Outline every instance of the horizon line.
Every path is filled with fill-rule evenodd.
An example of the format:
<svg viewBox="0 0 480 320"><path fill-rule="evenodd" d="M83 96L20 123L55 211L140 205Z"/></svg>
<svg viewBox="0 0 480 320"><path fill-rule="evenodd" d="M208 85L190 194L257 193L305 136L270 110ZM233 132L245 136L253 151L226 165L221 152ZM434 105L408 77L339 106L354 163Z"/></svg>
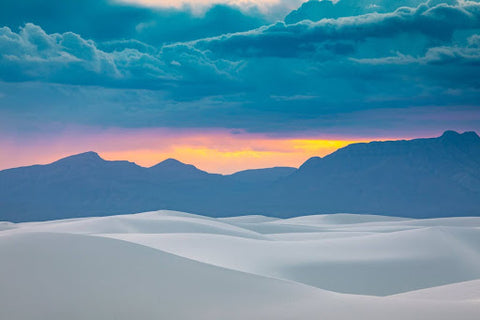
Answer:
<svg viewBox="0 0 480 320"><path fill-rule="evenodd" d="M330 152L322 156L320 155L315 155L307 157L298 165L284 165L280 164L271 166L260 166L247 168L229 172L216 172L209 170L205 170L199 167L198 165L188 161L179 160L174 157L167 157L160 161L148 166L142 165L135 161L130 160L127 158L113 158L108 156L108 152L100 152L91 150L83 152L75 153L63 156L55 160L42 163L36 163L5 168L0 170L0 172L13 169L37 166L50 165L54 163L68 158L82 155L92 153L98 156L101 160L111 162L120 161L124 161L132 163L139 167L149 169L169 160L173 160L185 165L190 165L201 171L211 174L216 174L226 176L232 175L241 172L252 170L258 170L276 168L292 168L297 169L310 159L316 157L323 158L328 156L343 148L356 144L376 142L413 141L411 140L428 139L432 139L439 138L449 133L454 133L458 135L462 135L470 133L474 133L478 138L478 134L474 131L465 131L461 133L454 130L445 130L440 136L430 137L424 137L405 139L406 138L392 139L388 139L384 140L380 139L376 140L362 141L349 143Z"/></svg>

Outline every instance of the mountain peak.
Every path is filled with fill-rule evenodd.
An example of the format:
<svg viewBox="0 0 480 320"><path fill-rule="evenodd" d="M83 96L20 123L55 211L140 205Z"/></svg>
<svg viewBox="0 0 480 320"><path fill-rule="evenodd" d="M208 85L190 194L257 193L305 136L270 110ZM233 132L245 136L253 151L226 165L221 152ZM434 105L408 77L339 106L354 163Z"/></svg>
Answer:
<svg viewBox="0 0 480 320"><path fill-rule="evenodd" d="M456 137L455 138L460 136L460 133L457 132L453 130L449 130L445 131L442 135L441 138L452 138Z"/></svg>
<svg viewBox="0 0 480 320"><path fill-rule="evenodd" d="M152 169L165 169L170 171L181 170L204 172L197 168L193 165L184 163L178 160L171 158L167 158L169 159L164 160L161 162L149 168Z"/></svg>
<svg viewBox="0 0 480 320"><path fill-rule="evenodd" d="M159 174L164 178L171 179L181 179L181 180L194 178L199 177L203 177L209 174L201 170L190 164L186 164L173 158L169 158L149 168L152 173Z"/></svg>
<svg viewBox="0 0 480 320"><path fill-rule="evenodd" d="M153 166L152 167L152 168L156 168L160 167L165 168L179 168L181 167L192 166L172 158L167 158L169 159L164 160L157 164Z"/></svg>
<svg viewBox="0 0 480 320"><path fill-rule="evenodd" d="M463 141L473 142L474 141L480 141L480 138L475 131L467 131L461 134L457 132L452 130L449 130L444 132L440 138L444 140Z"/></svg>
<svg viewBox="0 0 480 320"><path fill-rule="evenodd" d="M98 155L98 153L91 151L90 151L82 153L78 154L69 156L61 159L53 163L55 163L76 162L81 163L105 161Z"/></svg>
<svg viewBox="0 0 480 320"><path fill-rule="evenodd" d="M480 140L480 138L476 132L474 131L467 131L462 134L462 135L469 138L470 139Z"/></svg>

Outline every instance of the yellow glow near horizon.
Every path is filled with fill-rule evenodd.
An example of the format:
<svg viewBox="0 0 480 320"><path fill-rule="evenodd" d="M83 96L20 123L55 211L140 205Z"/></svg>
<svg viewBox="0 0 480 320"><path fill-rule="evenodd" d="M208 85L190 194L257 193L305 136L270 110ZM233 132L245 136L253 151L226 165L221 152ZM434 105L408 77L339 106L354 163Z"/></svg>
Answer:
<svg viewBox="0 0 480 320"><path fill-rule="evenodd" d="M324 156L352 143L385 139L331 136L304 138L278 137L227 129L173 129L163 128L141 129L111 129L77 128L57 134L30 137L26 136L20 139L13 137L0 137L0 170L14 167L37 164L47 164L67 156L88 151L95 151L106 160L127 160L146 167L154 165L168 158L174 158L185 163L192 164L206 172L228 174L242 170L280 166L298 167L309 158L313 156Z"/></svg>
<svg viewBox="0 0 480 320"><path fill-rule="evenodd" d="M261 168L279 166L285 166L298 167L309 158L313 156L324 156L331 153L340 148L359 141L329 140L283 139L262 140L259 141L260 150L242 147L236 149L234 144L229 148L218 148L206 146L188 146L190 145L176 146L167 150L161 150L143 149L102 152L99 154L106 159L110 160L127 159L140 165L148 167L156 164L168 158L174 158L185 163L192 164L199 168L208 172L228 174L247 169ZM251 141L252 145L255 145L255 141Z"/></svg>

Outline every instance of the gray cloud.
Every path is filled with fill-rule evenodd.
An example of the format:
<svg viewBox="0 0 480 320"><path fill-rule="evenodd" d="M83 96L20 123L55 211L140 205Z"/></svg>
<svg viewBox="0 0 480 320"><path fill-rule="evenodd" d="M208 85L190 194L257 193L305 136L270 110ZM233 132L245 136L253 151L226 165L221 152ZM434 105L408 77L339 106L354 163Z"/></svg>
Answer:
<svg viewBox="0 0 480 320"><path fill-rule="evenodd" d="M203 40L196 41L195 45L201 48L208 49L222 55L242 57L274 56L283 57L301 56L307 53L313 53L328 49L323 43L341 42L352 43L361 42L373 38L394 38L398 35L405 34L421 34L438 41L448 41L456 30L480 29L480 3L474 2L462 2L462 4L453 6L443 3L433 6L422 4L415 8L403 7L389 13L373 13L350 17L344 17L336 19L325 19L315 22L306 20L295 24L287 24L283 22L246 32L231 34ZM390 41L391 49L395 49L395 41Z"/></svg>
<svg viewBox="0 0 480 320"><path fill-rule="evenodd" d="M60 33L71 32L79 34L83 37L97 41L107 41L133 38L150 44L159 45L169 42L185 41L232 32L244 31L255 28L266 23L267 17L255 9L244 11L232 6L224 5L215 5L210 7L202 14L195 14L188 6L182 9L150 8L118 1L104 0L2 0L0 7L0 20L3 25L15 29L27 23L39 25L48 33Z"/></svg>
<svg viewBox="0 0 480 320"><path fill-rule="evenodd" d="M6 27L0 28L0 62L1 78L5 81L24 81L37 80L51 82L93 85L160 88L173 82L204 80L215 82L229 77L229 71L235 68L236 64L232 62L207 58L203 52L190 46L181 45L161 51L153 49L149 51L136 48L130 44L140 45L140 42L123 42L124 47L120 51L114 50L109 52L100 50L94 41L84 39L80 36L72 32L48 34L38 26L28 23L16 33ZM152 48L144 45L143 48Z"/></svg>
<svg viewBox="0 0 480 320"><path fill-rule="evenodd" d="M385 9L389 1L376 1L383 11L357 15L288 24L283 21L244 32L238 32L192 41L178 41L170 44L157 46L138 37L101 40L90 40L82 34L71 32L47 32L40 26L28 22L22 29L0 28L0 91L5 93L1 106L10 119L21 110L33 110L25 107L40 100L46 102L32 112L44 120L81 122L85 124L131 126L219 126L244 128L254 131L270 130L274 131L311 129L317 126L336 126L341 119L343 126L354 125L354 118L347 115L384 110L394 118L394 111L406 108L424 108L433 114L435 108L476 108L480 99L479 83L480 3L471 1L436 1L412 7ZM29 85L35 82L35 95L38 99L28 98ZM366 127L374 125L375 117L362 120ZM85 88L85 94L74 94L77 88Z"/></svg>

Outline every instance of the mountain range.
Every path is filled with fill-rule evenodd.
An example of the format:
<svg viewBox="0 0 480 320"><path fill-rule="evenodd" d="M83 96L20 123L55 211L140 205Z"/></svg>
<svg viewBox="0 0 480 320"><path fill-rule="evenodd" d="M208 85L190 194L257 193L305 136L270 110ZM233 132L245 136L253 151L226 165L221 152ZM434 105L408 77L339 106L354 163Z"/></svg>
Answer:
<svg viewBox="0 0 480 320"><path fill-rule="evenodd" d="M348 212L419 218L454 216L480 216L480 137L474 132L459 133L447 130L441 137L432 138L352 144L322 158L316 157L310 158L299 168L281 167L243 171L230 175L211 174L173 159L168 159L147 169L129 161L106 161L93 151L64 158L50 164L16 168L0 171L0 220L17 222L121 214L163 209L179 210L214 217L251 214L259 214L284 218L309 214Z"/></svg>

